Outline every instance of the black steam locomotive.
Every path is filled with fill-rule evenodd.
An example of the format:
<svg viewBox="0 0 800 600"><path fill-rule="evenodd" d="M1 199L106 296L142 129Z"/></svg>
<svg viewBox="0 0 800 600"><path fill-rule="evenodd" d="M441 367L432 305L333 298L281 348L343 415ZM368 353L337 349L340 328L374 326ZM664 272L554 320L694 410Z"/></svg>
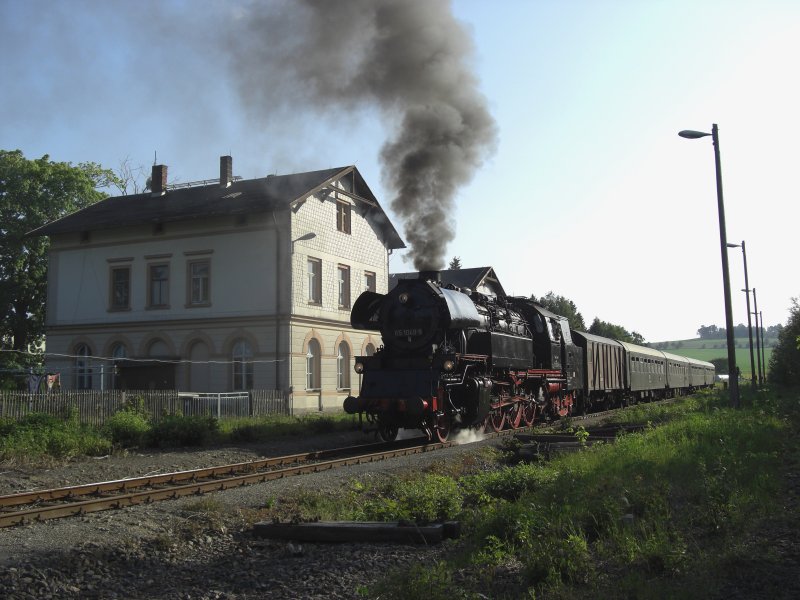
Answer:
<svg viewBox="0 0 800 600"><path fill-rule="evenodd" d="M445 441L454 427L485 427L491 431L532 425L536 418L556 418L576 411L585 412L592 403L620 402L636 397L671 395L690 388L713 383L713 365L575 331L575 342L566 318L552 313L527 298L498 298L440 283L437 272L423 272L418 279L401 279L387 295L365 291L355 302L350 318L354 329L380 331L384 346L373 355L356 357L354 368L362 377L360 396L346 398L343 409L349 414L364 414L368 421L376 423L381 438L392 441L400 428L422 429L430 438ZM647 378L632 370L640 362L649 366ZM702 372L702 379L691 380L692 368Z"/></svg>

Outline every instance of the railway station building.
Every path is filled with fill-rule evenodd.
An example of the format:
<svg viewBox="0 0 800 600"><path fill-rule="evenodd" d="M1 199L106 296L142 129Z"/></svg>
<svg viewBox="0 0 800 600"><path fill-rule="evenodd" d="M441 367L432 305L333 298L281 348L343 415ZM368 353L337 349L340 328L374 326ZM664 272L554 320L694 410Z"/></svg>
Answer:
<svg viewBox="0 0 800 600"><path fill-rule="evenodd" d="M352 356L374 352L380 344L379 335L350 328L350 308L364 289L385 293L389 284L388 261L391 251L406 246L355 166L245 180L233 176L232 157L222 156L219 179L167 186L167 166L153 166L151 190L141 194L111 197L31 232L50 237L46 329L46 369L60 375L62 387L72 389L173 389L190 392L222 392L253 389L283 390L297 412L340 408L344 397L358 393L358 379L352 371Z"/></svg>

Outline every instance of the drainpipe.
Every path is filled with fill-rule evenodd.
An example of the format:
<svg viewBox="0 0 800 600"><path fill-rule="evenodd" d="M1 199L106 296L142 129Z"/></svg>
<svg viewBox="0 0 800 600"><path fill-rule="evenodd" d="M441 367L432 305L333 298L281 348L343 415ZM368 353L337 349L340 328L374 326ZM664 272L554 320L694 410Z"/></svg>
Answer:
<svg viewBox="0 0 800 600"><path fill-rule="evenodd" d="M275 335L275 389L279 389L280 364L279 355L281 327L280 326L280 293L279 289L280 273L280 230L274 210L272 214L275 227L275 307Z"/></svg>

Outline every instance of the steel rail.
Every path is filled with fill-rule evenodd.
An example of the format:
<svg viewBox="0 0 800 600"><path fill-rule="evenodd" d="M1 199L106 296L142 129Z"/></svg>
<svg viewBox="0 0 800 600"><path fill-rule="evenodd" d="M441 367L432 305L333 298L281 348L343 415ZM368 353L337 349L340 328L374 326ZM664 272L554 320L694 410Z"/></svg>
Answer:
<svg viewBox="0 0 800 600"><path fill-rule="evenodd" d="M233 476L210 481L172 486L163 489L142 491L51 506L45 506L22 510L0 513L0 527L4 527L38 521L69 516L76 516L112 508L118 508L216 491L221 491L255 483L260 483L292 476L326 471L345 466L376 462L399 456L404 456L432 451L452 444L448 442L443 444L429 444L360 455L260 472Z"/></svg>
<svg viewBox="0 0 800 600"><path fill-rule="evenodd" d="M0 507L8 507L62 499L69 499L88 495L120 491L132 490L143 487L177 483L182 481L227 476L243 472L317 460L344 454L356 454L387 447L386 443L371 444L354 446L260 459L225 465L115 480L49 489L28 491L0 496Z"/></svg>
<svg viewBox="0 0 800 600"><path fill-rule="evenodd" d="M158 501L218 491L300 475L331 470L340 467L377 462L397 457L424 453L458 445L457 441L419 443L419 438L401 441L401 448L395 443L391 449L374 452L368 451L388 446L381 443L322 450L199 469L28 492L0 496L0 507L10 508L50 501L61 501L59 504L0 512L0 528L28 523L150 503ZM556 426L558 423L543 422L527 427L484 433L482 440L509 436L533 430ZM615 412L611 410L580 416L573 416L573 421L601 416ZM116 493L116 495L73 501L80 496ZM165 484L170 487L133 492L128 490ZM351 454L340 458L310 462L337 455ZM292 463L302 463L277 469L263 470ZM179 485L172 485L182 481L192 481ZM215 477L209 481L196 481Z"/></svg>

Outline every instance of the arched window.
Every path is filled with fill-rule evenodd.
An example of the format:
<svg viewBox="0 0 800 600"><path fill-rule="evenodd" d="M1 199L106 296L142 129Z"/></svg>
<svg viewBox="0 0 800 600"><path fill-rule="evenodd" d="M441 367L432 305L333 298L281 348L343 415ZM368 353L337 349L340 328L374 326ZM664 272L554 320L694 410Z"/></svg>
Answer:
<svg viewBox="0 0 800 600"><path fill-rule="evenodd" d="M343 341L338 345L337 364L337 388L341 390L350 389L350 352L347 343Z"/></svg>
<svg viewBox="0 0 800 600"><path fill-rule="evenodd" d="M128 356L127 348L123 343L119 342L112 346L111 355L112 353L112 361L108 379L110 389L119 389L119 383L120 381L119 376L120 362Z"/></svg>
<svg viewBox="0 0 800 600"><path fill-rule="evenodd" d="M92 389L92 368L90 359L92 355L90 348L85 344L79 344L75 350L75 389Z"/></svg>
<svg viewBox="0 0 800 600"><path fill-rule="evenodd" d="M306 390L316 390L320 389L321 373L321 349L318 341L312 338L308 344L306 359Z"/></svg>
<svg viewBox="0 0 800 600"><path fill-rule="evenodd" d="M115 360L127 358L128 354L126 346L122 343L116 343L112 348L112 356Z"/></svg>
<svg viewBox="0 0 800 600"><path fill-rule="evenodd" d="M233 347L232 352L233 390L248 390L253 388L253 353L250 344L245 340L238 340Z"/></svg>
<svg viewBox="0 0 800 600"><path fill-rule="evenodd" d="M365 355L368 356L372 356L374 355L376 350L374 345L372 343L368 343L365 348Z"/></svg>

